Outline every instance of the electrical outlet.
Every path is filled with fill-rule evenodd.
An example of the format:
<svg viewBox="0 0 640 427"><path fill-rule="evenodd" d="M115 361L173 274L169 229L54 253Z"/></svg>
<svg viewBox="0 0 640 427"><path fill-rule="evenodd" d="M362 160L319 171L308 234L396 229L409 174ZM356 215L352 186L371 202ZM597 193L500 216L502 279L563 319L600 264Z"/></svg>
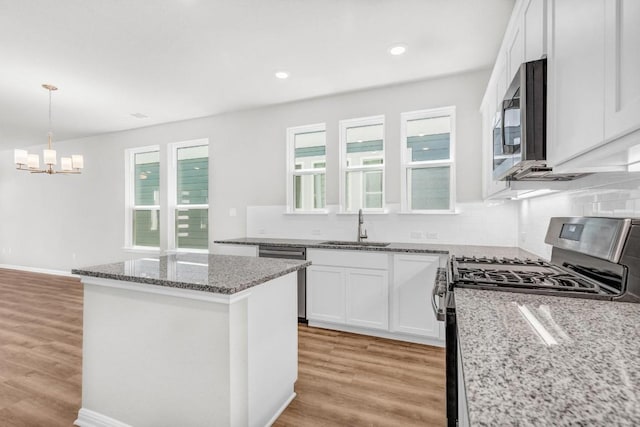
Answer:
<svg viewBox="0 0 640 427"><path fill-rule="evenodd" d="M312 235L316 236L320 236L322 234L320 229L313 229L311 232Z"/></svg>
<svg viewBox="0 0 640 427"><path fill-rule="evenodd" d="M417 231L413 231L411 232L410 233L410 238L413 239L422 239L422 232Z"/></svg>
<svg viewBox="0 0 640 427"><path fill-rule="evenodd" d="M257 234L261 234L262 235L266 234L266 230L264 229L258 229L257 232Z"/></svg>
<svg viewBox="0 0 640 427"><path fill-rule="evenodd" d="M436 232L426 232L425 235L426 239L433 240L437 240L438 238L438 233Z"/></svg>
<svg viewBox="0 0 640 427"><path fill-rule="evenodd" d="M231 217L235 217L237 216L237 212L236 208L230 208L229 211L229 216Z"/></svg>

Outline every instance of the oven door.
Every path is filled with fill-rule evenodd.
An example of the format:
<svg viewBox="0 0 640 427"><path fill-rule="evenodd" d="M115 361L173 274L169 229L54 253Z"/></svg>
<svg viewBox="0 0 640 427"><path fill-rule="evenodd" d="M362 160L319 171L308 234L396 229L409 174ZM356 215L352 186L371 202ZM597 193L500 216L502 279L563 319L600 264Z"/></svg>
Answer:
<svg viewBox="0 0 640 427"><path fill-rule="evenodd" d="M431 301L434 312L437 319L445 322L446 366L446 393L447 425L450 427L456 427L458 420L458 372L457 359L458 355L457 346L457 331L455 307L455 303L453 291L453 285L450 279L452 276L449 270L451 264L449 261L447 269L439 269L437 279L433 289Z"/></svg>
<svg viewBox="0 0 640 427"><path fill-rule="evenodd" d="M446 397L447 427L456 427L458 423L458 342L455 303L453 291L453 284L447 294L447 298L445 322L446 363Z"/></svg>

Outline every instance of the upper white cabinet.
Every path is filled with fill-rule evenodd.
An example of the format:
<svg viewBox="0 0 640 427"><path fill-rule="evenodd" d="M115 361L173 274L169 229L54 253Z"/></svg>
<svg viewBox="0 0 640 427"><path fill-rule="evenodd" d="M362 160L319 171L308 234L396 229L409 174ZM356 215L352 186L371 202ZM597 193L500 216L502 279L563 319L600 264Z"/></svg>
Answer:
<svg viewBox="0 0 640 427"><path fill-rule="evenodd" d="M524 2L522 9L522 16L524 57L522 62L526 62L541 59L547 53L546 40L546 0L529 0Z"/></svg>
<svg viewBox="0 0 640 427"><path fill-rule="evenodd" d="M612 0L605 3L605 38L604 42L605 62L604 76L605 92L605 107L604 134L606 140L618 137L638 129L640 125L640 0Z"/></svg>
<svg viewBox="0 0 640 427"><path fill-rule="evenodd" d="M549 40L548 111L549 123L548 154L549 164L561 172L578 171L592 172L609 170L616 171L640 159L633 157L634 147L640 144L640 2L632 0L549 0L549 21L548 36Z"/></svg>
<svg viewBox="0 0 640 427"><path fill-rule="evenodd" d="M549 0L550 11L549 15L550 35L548 66L548 121L549 121L547 150L549 165L554 166L594 147L604 140L604 82L605 0Z"/></svg>
<svg viewBox="0 0 640 427"><path fill-rule="evenodd" d="M505 91L514 77L520 66L524 61L524 46L523 27L520 25L515 28L509 39L507 46L508 72L508 78L506 82Z"/></svg>
<svg viewBox="0 0 640 427"><path fill-rule="evenodd" d="M547 53L547 14L547 0L523 0L517 2L510 20L483 99L481 110L483 124L482 128L484 185L484 198L512 197L517 191L511 189L511 185L505 181L497 181L493 179L493 148L496 123L499 119L500 109L506 91L522 63L543 58Z"/></svg>

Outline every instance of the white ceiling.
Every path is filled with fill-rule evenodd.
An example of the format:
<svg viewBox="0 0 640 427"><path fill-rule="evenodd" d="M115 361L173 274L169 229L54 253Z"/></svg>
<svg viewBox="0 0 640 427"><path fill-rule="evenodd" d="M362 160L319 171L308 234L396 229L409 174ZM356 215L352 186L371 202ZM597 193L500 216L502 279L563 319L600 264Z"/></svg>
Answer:
<svg viewBox="0 0 640 427"><path fill-rule="evenodd" d="M51 82L61 89L53 95L54 131L56 141L319 96L485 68L493 63L515 0L165 0L143 1L119 0L0 0L0 149L44 143L47 127L47 92L39 85ZM395 43L405 43L409 51L399 58L386 52ZM289 80L277 80L273 73L282 69L291 73ZM149 116L143 119L130 116L134 112Z"/></svg>

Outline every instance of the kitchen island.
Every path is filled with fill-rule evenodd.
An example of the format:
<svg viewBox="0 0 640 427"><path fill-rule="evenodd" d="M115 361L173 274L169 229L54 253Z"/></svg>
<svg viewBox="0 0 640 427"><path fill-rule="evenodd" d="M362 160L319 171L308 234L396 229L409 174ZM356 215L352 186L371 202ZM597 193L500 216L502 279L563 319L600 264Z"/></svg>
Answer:
<svg viewBox="0 0 640 427"><path fill-rule="evenodd" d="M455 289L455 298L459 345L461 355L463 379L457 379L466 394L469 426L519 425L523 426L552 425L640 425L640 304L459 288Z"/></svg>
<svg viewBox="0 0 640 427"><path fill-rule="evenodd" d="M297 344L296 271L307 266L310 262L219 255L192 254L140 259L73 270L74 274L81 275L84 288L83 367L82 406L75 424L82 427L97 426L263 426L272 423L295 396L293 389L297 374Z"/></svg>

